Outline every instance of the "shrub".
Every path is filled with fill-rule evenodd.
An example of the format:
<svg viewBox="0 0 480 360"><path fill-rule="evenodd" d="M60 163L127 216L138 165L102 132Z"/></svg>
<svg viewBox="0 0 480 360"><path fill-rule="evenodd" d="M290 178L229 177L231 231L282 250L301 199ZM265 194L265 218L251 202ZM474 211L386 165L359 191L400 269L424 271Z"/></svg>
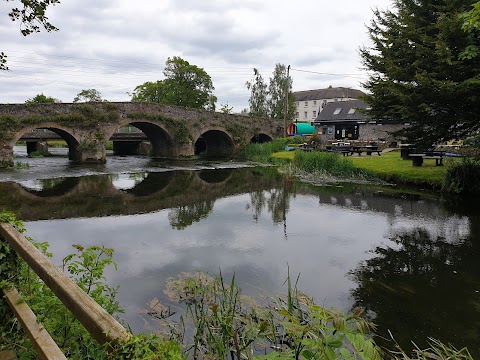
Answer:
<svg viewBox="0 0 480 360"><path fill-rule="evenodd" d="M447 173L444 182L443 189L448 192L459 194L480 194L480 160L468 157L464 157L461 162L453 162L447 165Z"/></svg>

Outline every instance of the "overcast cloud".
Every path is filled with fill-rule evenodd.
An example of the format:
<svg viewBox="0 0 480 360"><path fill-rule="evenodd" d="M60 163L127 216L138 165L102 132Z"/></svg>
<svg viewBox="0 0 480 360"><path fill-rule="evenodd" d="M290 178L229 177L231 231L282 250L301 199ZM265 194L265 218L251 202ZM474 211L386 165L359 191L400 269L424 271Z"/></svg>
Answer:
<svg viewBox="0 0 480 360"><path fill-rule="evenodd" d="M21 36L18 23L11 22L7 14L16 3L0 1L0 51L7 53L10 71L0 73L0 103L21 103L39 93L57 98L64 102L71 102L77 93L84 89L94 88L101 92L104 98L111 101L130 101L129 95L138 84L162 79L165 61L169 57L178 56L206 70L213 80L219 105L228 103L236 112L248 106L249 93L244 82L251 80L254 67L258 68L266 81L271 75L276 63L291 65L294 91L322 88L330 85L360 88L360 82L366 79L358 54L358 47L370 44L365 26L372 18L374 8L385 9L392 5L390 0L355 0L333 1L309 0L290 1L268 0L164 0L160 1L94 0L71 1L63 0L61 4L51 8L47 14L51 22L59 28L59 32L34 34L27 37Z"/></svg>

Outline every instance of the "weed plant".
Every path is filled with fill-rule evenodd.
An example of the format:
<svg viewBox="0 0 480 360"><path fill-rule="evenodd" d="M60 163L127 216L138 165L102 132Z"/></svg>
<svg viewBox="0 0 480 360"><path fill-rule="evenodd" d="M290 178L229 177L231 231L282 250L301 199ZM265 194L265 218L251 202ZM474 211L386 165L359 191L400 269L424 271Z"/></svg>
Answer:
<svg viewBox="0 0 480 360"><path fill-rule="evenodd" d="M29 164L25 162L17 161L15 165L15 168L18 169L29 169L30 167L30 165Z"/></svg>

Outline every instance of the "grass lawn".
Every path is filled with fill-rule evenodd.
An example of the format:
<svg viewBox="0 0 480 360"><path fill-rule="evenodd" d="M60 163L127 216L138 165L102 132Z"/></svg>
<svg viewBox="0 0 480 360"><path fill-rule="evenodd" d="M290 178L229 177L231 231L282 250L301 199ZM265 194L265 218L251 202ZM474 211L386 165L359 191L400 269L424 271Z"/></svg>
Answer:
<svg viewBox="0 0 480 360"><path fill-rule="evenodd" d="M424 184L430 184L437 187L442 185L447 170L445 166L435 166L435 161L431 159L424 160L422 167L412 167L412 161L401 159L399 151L391 151L393 152L384 153L380 156L375 155L367 156L353 156L346 158L354 163L356 167L368 170L378 175L384 179L397 182ZM296 151L283 151L272 154L273 158L288 160L293 160ZM455 161L454 159L446 158L443 162Z"/></svg>
<svg viewBox="0 0 480 360"><path fill-rule="evenodd" d="M369 156L357 156L349 157L356 167L369 170L379 175L383 178L408 182L421 183L426 183L434 185L442 185L444 179L447 171L445 166L435 166L435 160L430 159L424 160L423 165L419 167L413 167L411 160L403 160L397 150L392 152L384 153L380 156L373 155ZM448 162L448 158L443 161Z"/></svg>

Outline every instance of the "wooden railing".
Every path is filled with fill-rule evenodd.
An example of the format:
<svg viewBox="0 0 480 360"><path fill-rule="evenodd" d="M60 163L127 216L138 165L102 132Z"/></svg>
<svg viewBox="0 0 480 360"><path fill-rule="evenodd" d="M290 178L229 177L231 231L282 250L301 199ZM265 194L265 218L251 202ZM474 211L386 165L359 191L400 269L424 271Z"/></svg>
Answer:
<svg viewBox="0 0 480 360"><path fill-rule="evenodd" d="M99 344L114 344L119 341L127 341L131 336L120 323L81 289L67 276L10 224L3 222L0 226L0 235L44 282ZM5 296L7 301L35 346L40 359L50 360L55 359L66 359L44 328L36 322L36 317L26 303L22 302L16 290L13 288L5 291Z"/></svg>

